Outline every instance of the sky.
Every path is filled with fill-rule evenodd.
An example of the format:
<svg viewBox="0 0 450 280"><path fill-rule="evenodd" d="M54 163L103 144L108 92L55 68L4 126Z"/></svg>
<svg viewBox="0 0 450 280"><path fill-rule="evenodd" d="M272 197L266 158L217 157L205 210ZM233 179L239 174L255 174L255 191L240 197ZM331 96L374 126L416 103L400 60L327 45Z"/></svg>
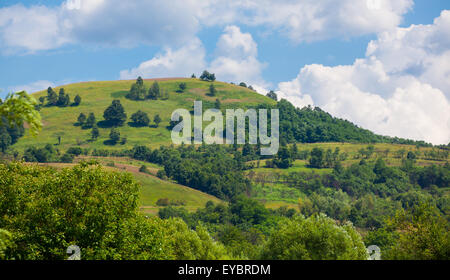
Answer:
<svg viewBox="0 0 450 280"><path fill-rule="evenodd" d="M320 107L334 116L349 120L360 126L380 134L427 141L436 144L448 144L450 140L450 1L446 0L237 0L65 0L32 0L26 1L0 0L0 98L9 92L23 90L31 93L48 87L83 81L168 77L189 77L193 72L198 76L205 68L216 74L218 80L237 83L246 82L262 94L274 89L280 98L285 98L298 107L310 105Z"/></svg>

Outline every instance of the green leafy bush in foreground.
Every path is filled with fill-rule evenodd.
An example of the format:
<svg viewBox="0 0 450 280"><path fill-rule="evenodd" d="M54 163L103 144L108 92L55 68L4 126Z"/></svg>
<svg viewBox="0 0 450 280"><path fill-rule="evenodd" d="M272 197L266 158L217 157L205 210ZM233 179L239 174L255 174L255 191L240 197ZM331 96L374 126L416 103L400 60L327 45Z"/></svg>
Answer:
<svg viewBox="0 0 450 280"><path fill-rule="evenodd" d="M81 259L228 259L224 247L214 241L202 227L198 227L196 231L191 231L181 219L162 220L158 218L146 218L137 212L137 206L139 186L130 174L104 171L99 165L82 163L70 169L57 170L38 166L13 163L8 165L0 164L0 259L39 259L50 260L67 258L66 250L69 245L76 245L81 247Z"/></svg>

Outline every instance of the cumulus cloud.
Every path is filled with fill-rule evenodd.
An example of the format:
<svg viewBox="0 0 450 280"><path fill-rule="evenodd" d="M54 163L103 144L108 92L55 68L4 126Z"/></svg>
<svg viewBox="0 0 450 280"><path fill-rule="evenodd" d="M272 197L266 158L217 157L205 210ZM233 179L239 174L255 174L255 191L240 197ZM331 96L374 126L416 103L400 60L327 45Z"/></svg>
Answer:
<svg viewBox="0 0 450 280"><path fill-rule="evenodd" d="M175 49L167 48L164 53L159 54L149 60L143 62L137 67L130 70L124 70L120 72L121 79L135 79L138 75L147 78L178 76L183 77L189 76L192 73L199 73L205 69L207 69L216 74L218 80L229 82L244 82L252 86L259 92L266 93L268 84L262 77L261 72L267 64L260 62L257 58L257 45L250 33L243 33L238 26L227 26L217 43L215 54L215 58L208 64L205 59L205 50L200 40L197 38L181 48Z"/></svg>
<svg viewBox="0 0 450 280"><path fill-rule="evenodd" d="M12 53L21 50L32 52L39 50L46 50L60 47L64 44L70 42L71 40L64 31L64 29L59 23L59 13L54 9L43 6L36 6L31 8L27 8L22 5L13 5L15 6L5 7L0 9L0 45L5 53Z"/></svg>
<svg viewBox="0 0 450 280"><path fill-rule="evenodd" d="M203 23L210 25L240 23L254 26L263 25L274 31L282 33L295 42L308 42L338 37L348 38L354 36L375 33L393 29L401 23L402 17L413 5L413 0L363 0L359 1L349 0L301 0L297 1L287 0L257 0L219 1L202 1L199 17Z"/></svg>
<svg viewBox="0 0 450 280"><path fill-rule="evenodd" d="M199 23L195 16L195 6L189 1L179 0L169 1L157 0L145 1L97 0L72 0L55 7L49 7L40 5L27 7L21 4L0 8L0 45L10 53L20 51L33 52L58 48L66 44L88 44L104 46L134 47L141 44L158 45L180 45L192 39L199 28Z"/></svg>
<svg viewBox="0 0 450 280"><path fill-rule="evenodd" d="M170 48L167 48L164 53L157 54L154 58L143 62L137 67L130 70L124 70L120 72L120 79L134 79L139 76L146 78L171 77L185 77L193 73L198 73L206 68L205 56L205 50L200 40L196 38L181 48L174 50Z"/></svg>
<svg viewBox="0 0 450 280"><path fill-rule="evenodd" d="M440 17L435 20L433 24L413 26L406 28L397 28L389 32L384 32L368 45L366 58L357 60L351 65L328 67L321 65L307 65L303 67L297 77L292 81L280 83L278 92L280 96L292 101L296 106L313 105L318 106L334 115L356 122L357 124L381 134L423 140L438 144L447 144L450 140L450 105L448 101L450 89L449 80L450 71L449 54L450 46L448 36L450 29L450 11L443 11Z"/></svg>
<svg viewBox="0 0 450 280"><path fill-rule="evenodd" d="M314 41L337 37L342 38L380 32L393 29L402 21L402 15L412 7L412 0L326 0L322 1L310 0L241 0L235 1L213 0L175 0L171 1L157 0L132 0L128 1L116 0L67 0L59 6L53 7L37 5L27 7L22 4L0 8L0 44L6 52L20 51L33 52L58 48L66 44L90 44L104 46L132 47L142 44L161 45L177 47L191 40L202 26L224 26L232 24L242 24L252 26L263 26L270 30L283 34L295 42ZM378 5L367 5L372 2Z"/></svg>
<svg viewBox="0 0 450 280"><path fill-rule="evenodd" d="M269 85L263 79L261 75L263 70L266 66L266 64L259 61L257 57L257 44L250 33L245 33L241 32L240 28L236 26L227 26L217 43L216 54L217 57L212 61L209 68L214 72L219 80L231 82L244 82L255 87L255 89L263 90Z"/></svg>

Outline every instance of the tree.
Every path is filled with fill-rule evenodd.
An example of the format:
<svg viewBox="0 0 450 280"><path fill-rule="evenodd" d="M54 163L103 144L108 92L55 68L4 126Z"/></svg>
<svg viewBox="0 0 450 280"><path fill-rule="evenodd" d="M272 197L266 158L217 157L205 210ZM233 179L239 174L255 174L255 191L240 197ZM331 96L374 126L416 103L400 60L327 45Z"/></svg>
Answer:
<svg viewBox="0 0 450 280"><path fill-rule="evenodd" d="M379 245L383 253L382 259L413 260L446 260L450 259L450 234L448 222L445 217L442 217L438 210L433 206L426 204L420 204L406 211L399 211L392 217L388 218L383 226L374 232L370 232L367 238L368 242Z"/></svg>
<svg viewBox="0 0 450 280"><path fill-rule="evenodd" d="M83 128L92 128L95 124L96 126L96 119L94 113L91 112L86 120L85 124L84 122Z"/></svg>
<svg viewBox="0 0 450 280"><path fill-rule="evenodd" d="M416 154L414 152L410 151L407 153L407 159L410 160L415 160L416 158Z"/></svg>
<svg viewBox="0 0 450 280"><path fill-rule="evenodd" d="M270 235L268 242L263 247L260 258L270 260L367 260L368 257L365 246L360 235L351 224L347 223L339 227L334 220L322 214L306 218L302 216L298 216L292 219L287 219L280 223L280 227Z"/></svg>
<svg viewBox="0 0 450 280"><path fill-rule="evenodd" d="M293 160L296 160L298 158L299 154L298 148L296 143L294 142L293 146L292 144L291 155Z"/></svg>
<svg viewBox="0 0 450 280"><path fill-rule="evenodd" d="M131 120L133 121L136 126L142 126L140 127L147 126L148 126L150 122L150 120L147 114L148 113L142 112L144 111L139 110L131 116Z"/></svg>
<svg viewBox="0 0 450 280"><path fill-rule="evenodd" d="M161 97L161 90L159 85L156 80L152 85L150 89L149 90L147 98L155 100Z"/></svg>
<svg viewBox="0 0 450 280"><path fill-rule="evenodd" d="M215 74L214 73L210 73L206 70L205 69L200 77L201 80L206 81L210 81L212 82L216 80Z"/></svg>
<svg viewBox="0 0 450 280"><path fill-rule="evenodd" d="M215 89L214 84L211 84L209 88L209 92L208 95L211 96L215 96L217 92L216 87Z"/></svg>
<svg viewBox="0 0 450 280"><path fill-rule="evenodd" d="M78 95L76 95L74 99L74 104L73 102L74 106L79 106L81 104L81 100L82 100L80 96Z"/></svg>
<svg viewBox="0 0 450 280"><path fill-rule="evenodd" d="M68 106L70 102L70 98L68 94L65 94L65 92L64 88L61 88L59 92L58 100L57 101L57 105L63 107L64 107Z"/></svg>
<svg viewBox="0 0 450 280"><path fill-rule="evenodd" d="M5 127L1 127L3 128L0 128L0 147L3 154L9 146L10 146L12 142L11 137L7 131Z"/></svg>
<svg viewBox="0 0 450 280"><path fill-rule="evenodd" d="M239 86L247 88L247 84L245 82L241 82L239 85Z"/></svg>
<svg viewBox="0 0 450 280"><path fill-rule="evenodd" d="M109 137L112 143L115 144L120 140L120 133L117 128L112 128L110 132Z"/></svg>
<svg viewBox="0 0 450 280"><path fill-rule="evenodd" d="M162 121L162 120L159 115L158 113L156 116L155 114L154 120L156 127L158 127L160 122Z"/></svg>
<svg viewBox="0 0 450 280"><path fill-rule="evenodd" d="M130 90L126 97L133 100L145 100L147 96L146 95L146 89L144 85L143 79L140 77L138 77L135 83L132 85Z"/></svg>
<svg viewBox="0 0 450 280"><path fill-rule="evenodd" d="M272 90L271 90L266 96L276 101L278 100L277 94Z"/></svg>
<svg viewBox="0 0 450 280"><path fill-rule="evenodd" d="M290 151L289 151L288 147L285 146L280 148L280 150L273 161L273 163L276 167L286 169L292 166L293 164L293 162Z"/></svg>
<svg viewBox="0 0 450 280"><path fill-rule="evenodd" d="M216 109L220 109L221 107L221 101L218 99L216 99L215 103L215 107Z"/></svg>
<svg viewBox="0 0 450 280"><path fill-rule="evenodd" d="M45 99L45 98L46 97L43 96L39 97L39 99L40 105L44 105Z"/></svg>
<svg viewBox="0 0 450 280"><path fill-rule="evenodd" d="M309 162L311 167L316 168L322 168L324 164L324 153L323 149L315 147L311 152L310 154L310 158Z"/></svg>
<svg viewBox="0 0 450 280"><path fill-rule="evenodd" d="M47 90L47 105L52 106L57 105L58 100L58 96L54 90L50 87Z"/></svg>
<svg viewBox="0 0 450 280"><path fill-rule="evenodd" d="M35 107L37 104L36 100L30 96L24 91L15 93L11 94L8 94L5 100L0 99L0 126L6 125L7 127L18 128L22 128L25 121L30 128L30 132L34 137L42 127L40 114Z"/></svg>
<svg viewBox="0 0 450 280"><path fill-rule="evenodd" d="M92 128L91 133L92 140L96 140L99 137L100 133L99 135L99 130L97 126L96 125Z"/></svg>
<svg viewBox="0 0 450 280"><path fill-rule="evenodd" d="M183 82L179 84L180 91L183 92L186 90L187 86L188 85L184 82Z"/></svg>
<svg viewBox="0 0 450 280"><path fill-rule="evenodd" d="M111 105L105 110L103 116L106 121L115 126L122 126L126 120L127 116L123 107L119 100L113 100Z"/></svg>
<svg viewBox="0 0 450 280"><path fill-rule="evenodd" d="M191 78L196 79L196 75L194 73L193 75L192 73Z"/></svg>
<svg viewBox="0 0 450 280"><path fill-rule="evenodd" d="M87 119L86 115L84 113L80 113L80 114L77 119L78 124L81 126L83 126Z"/></svg>

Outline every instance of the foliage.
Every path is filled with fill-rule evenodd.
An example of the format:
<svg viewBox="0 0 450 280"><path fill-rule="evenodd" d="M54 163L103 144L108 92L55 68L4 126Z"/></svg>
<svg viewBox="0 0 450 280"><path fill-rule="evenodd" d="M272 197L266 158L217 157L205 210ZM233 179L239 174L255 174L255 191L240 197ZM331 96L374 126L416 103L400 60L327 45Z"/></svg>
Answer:
<svg viewBox="0 0 450 280"><path fill-rule="evenodd" d="M150 120L147 114L148 113L142 112L144 111L139 110L131 116L131 119L134 123L134 125L143 127L144 126L148 126L150 122Z"/></svg>
<svg viewBox="0 0 450 280"><path fill-rule="evenodd" d="M0 126L4 126L15 127L13 126L22 127L25 121L30 128L31 135L36 135L40 131L42 126L41 122L41 118L39 112L35 110L35 106L37 103L33 97L29 96L26 92L22 91L8 95L5 100L0 100Z"/></svg>
<svg viewBox="0 0 450 280"><path fill-rule="evenodd" d="M261 255L261 259L286 260L362 260L367 259L367 254L366 249L361 237L351 224L347 224L339 226L331 219L323 215L315 215L308 218L302 216L298 216L291 220L287 220L282 223L279 229L270 236L268 242L264 245Z"/></svg>
<svg viewBox="0 0 450 280"><path fill-rule="evenodd" d="M210 73L206 70L204 70L201 75L200 78L203 81L208 81L212 82L216 80L216 78L214 73Z"/></svg>
<svg viewBox="0 0 450 280"><path fill-rule="evenodd" d="M277 95L272 89L266 96L276 101L278 100L278 96Z"/></svg>
<svg viewBox="0 0 450 280"><path fill-rule="evenodd" d="M209 90L208 95L214 97L212 96L216 96L217 91L214 85L215 84L211 84L209 88Z"/></svg>
<svg viewBox="0 0 450 280"><path fill-rule="evenodd" d="M90 112L92 113L89 113L88 117L82 126L85 129L89 128L93 128L96 124L96 119L94 113Z"/></svg>
<svg viewBox="0 0 450 280"><path fill-rule="evenodd" d="M73 105L75 106L79 106L81 104L82 98L81 99L80 95L76 95L74 99L74 101Z"/></svg>
<svg viewBox="0 0 450 280"><path fill-rule="evenodd" d="M122 126L126 120L127 118L124 108L121 103L120 100L113 100L111 105L105 110L103 116L105 120L115 126Z"/></svg>
<svg viewBox="0 0 450 280"><path fill-rule="evenodd" d="M370 233L366 240L372 244L380 246L383 252L382 259L421 260L450 260L450 236L448 223L435 208L430 205L424 204L420 204L406 211L399 211L395 216L387 218L382 228Z"/></svg>
<svg viewBox="0 0 450 280"><path fill-rule="evenodd" d="M133 100L145 100L147 97L147 91L144 85L143 79L140 77L138 77L135 83L132 85L130 90L126 97Z"/></svg>
<svg viewBox="0 0 450 280"><path fill-rule="evenodd" d="M112 144L117 144L115 143L119 142L120 138L120 133L118 129L116 128L112 128L109 135L110 141L111 139Z"/></svg>

